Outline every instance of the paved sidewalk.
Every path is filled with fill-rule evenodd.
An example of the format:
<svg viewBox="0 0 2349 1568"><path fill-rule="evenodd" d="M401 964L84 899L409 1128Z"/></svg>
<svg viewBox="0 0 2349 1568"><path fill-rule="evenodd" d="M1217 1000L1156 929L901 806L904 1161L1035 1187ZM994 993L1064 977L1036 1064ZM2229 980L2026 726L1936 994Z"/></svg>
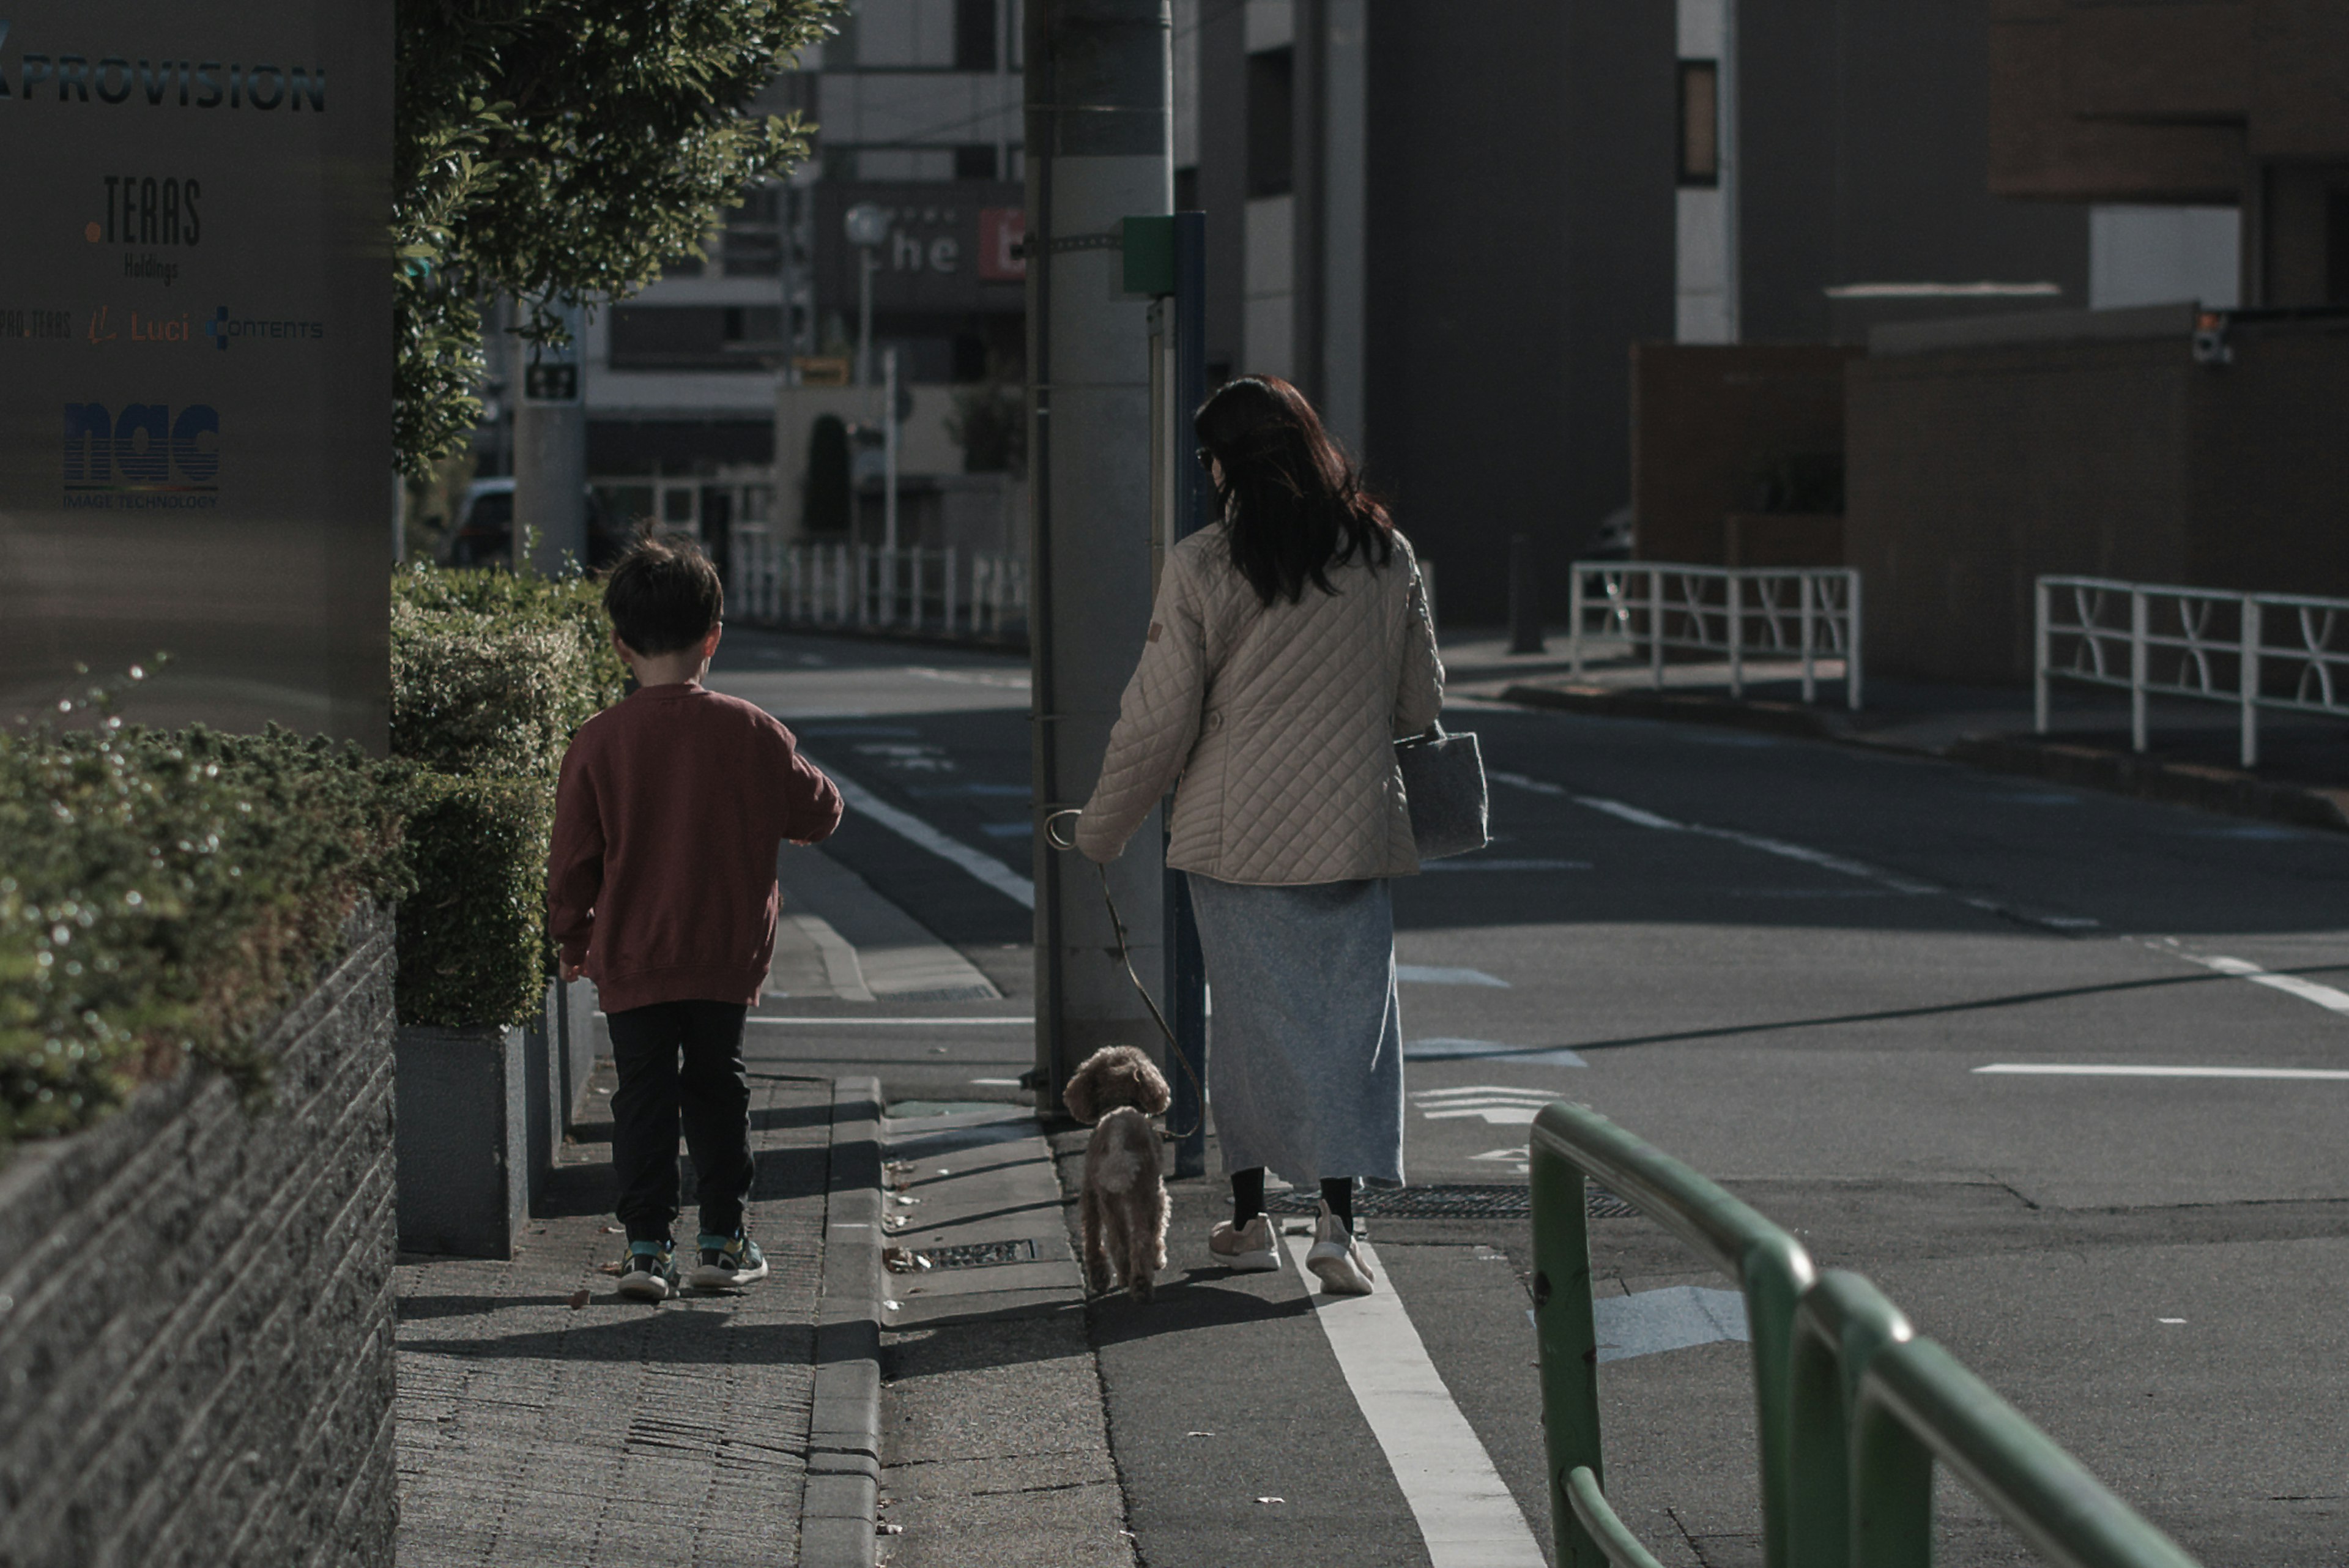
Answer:
<svg viewBox="0 0 2349 1568"><path fill-rule="evenodd" d="M397 1272L399 1324L398 1406L401 1568L788 1563L841 1560L835 1553L801 1550L818 1386L818 1320L834 1314L825 1298L827 1209L871 1206L871 1184L836 1202L835 1088L828 1080L784 1075L753 1064L751 1116L758 1170L750 1224L771 1264L769 1278L739 1293L688 1293L657 1307L618 1297L612 1271L626 1244L610 1217L609 1122L591 1122L568 1144L520 1253L510 1262L404 1258ZM871 1562L869 1487L862 1518L834 1535L862 1534L862 1561ZM598 1064L597 1097L609 1098L609 1058ZM815 1436L815 1449L855 1445L837 1433ZM681 1226L690 1240L690 1198Z"/></svg>
<svg viewBox="0 0 2349 1568"><path fill-rule="evenodd" d="M884 1313L884 1519L897 1531L882 1543L890 1568L1130 1568L1137 1561L1107 1429L1100 1375L1087 1329L1085 1298L1052 1150L1034 1113L1021 1106L905 1106L881 1127L888 1158L889 1302Z"/></svg>

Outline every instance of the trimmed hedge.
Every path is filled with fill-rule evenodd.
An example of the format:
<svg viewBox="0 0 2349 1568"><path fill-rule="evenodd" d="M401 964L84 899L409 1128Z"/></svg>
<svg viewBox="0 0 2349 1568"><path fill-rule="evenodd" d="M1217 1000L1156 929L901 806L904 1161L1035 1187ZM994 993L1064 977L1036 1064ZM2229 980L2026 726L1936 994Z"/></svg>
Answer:
<svg viewBox="0 0 2349 1568"><path fill-rule="evenodd" d="M626 669L613 649L597 584L577 576L548 580L487 569L450 570L418 566L395 576L392 628L392 752L417 767L408 783L408 834L417 888L399 909L397 1004L401 1022L452 1027L519 1024L536 1015L556 960L544 929L545 867L556 778L564 751L579 724L625 694Z"/></svg>
<svg viewBox="0 0 2349 1568"><path fill-rule="evenodd" d="M119 728L102 692L67 707L103 720L91 731L0 732L0 1145L76 1131L119 1106L140 1083L178 1073L191 1059L229 1074L249 1095L266 1094L268 1067L253 1046L258 1030L340 955L343 928L359 900L399 901L398 1007L405 1023L510 1025L536 1014L554 957L544 932L544 870L555 779L563 750L577 725L626 691L595 584L419 567L394 579L393 762L274 728L258 737Z"/></svg>
<svg viewBox="0 0 2349 1568"><path fill-rule="evenodd" d="M78 1130L119 1106L140 1083L173 1075L192 1058L228 1073L249 1095L265 1094L267 1067L253 1046L257 1030L341 953L343 926L361 898L394 899L409 886L399 842L400 771L356 750L274 729L261 737L115 729L111 719L98 732L0 733L0 1145Z"/></svg>

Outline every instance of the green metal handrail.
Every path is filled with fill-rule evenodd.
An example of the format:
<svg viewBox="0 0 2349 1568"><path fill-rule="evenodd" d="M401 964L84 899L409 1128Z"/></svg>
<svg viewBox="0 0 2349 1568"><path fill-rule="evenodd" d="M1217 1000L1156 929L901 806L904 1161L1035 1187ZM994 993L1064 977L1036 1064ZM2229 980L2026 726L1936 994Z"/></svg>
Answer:
<svg viewBox="0 0 2349 1568"><path fill-rule="evenodd" d="M1554 1526L1561 1568L1596 1568L1611 1559L1575 1509L1567 1479L1578 1467L1590 1472L1589 1492L1603 1509L1603 1469L1597 1399L1597 1341L1592 1314L1585 1175L1591 1177L1680 1237L1735 1282L1744 1296L1754 1354L1766 1568L1786 1568L1783 1498L1791 1482L1787 1449L1787 1360L1796 1302L1816 1275L1807 1254L1794 1238L1711 1181L1585 1107L1557 1101L1539 1112L1530 1139L1535 1309Z"/></svg>
<svg viewBox="0 0 2349 1568"><path fill-rule="evenodd" d="M2199 1568L2195 1562L1939 1345L1920 1337L1899 1310L1862 1276L1838 1270L1816 1278L1800 1244L1720 1188L1587 1108L1558 1102L1541 1111L1530 1137L1536 1312L1554 1521L1560 1568L1653 1568L1653 1561L1610 1509L1602 1492L1584 1175L1591 1176L1681 1238L1739 1284L1747 1303L1755 1379L1765 1562L1772 1568L1930 1568L1934 1463L1944 1464L2057 1568Z"/></svg>

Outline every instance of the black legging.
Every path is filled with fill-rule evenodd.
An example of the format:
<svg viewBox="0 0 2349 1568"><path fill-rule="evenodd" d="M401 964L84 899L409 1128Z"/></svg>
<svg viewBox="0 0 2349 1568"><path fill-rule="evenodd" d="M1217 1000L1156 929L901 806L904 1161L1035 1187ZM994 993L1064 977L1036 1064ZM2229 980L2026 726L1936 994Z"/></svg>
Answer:
<svg viewBox="0 0 2349 1568"><path fill-rule="evenodd" d="M1265 1212L1265 1168L1260 1167L1233 1173L1231 1178L1235 1228L1245 1228L1252 1219ZM1350 1234L1353 1220L1352 1203L1354 1185L1352 1178L1324 1178L1320 1183L1321 1197L1332 1214Z"/></svg>

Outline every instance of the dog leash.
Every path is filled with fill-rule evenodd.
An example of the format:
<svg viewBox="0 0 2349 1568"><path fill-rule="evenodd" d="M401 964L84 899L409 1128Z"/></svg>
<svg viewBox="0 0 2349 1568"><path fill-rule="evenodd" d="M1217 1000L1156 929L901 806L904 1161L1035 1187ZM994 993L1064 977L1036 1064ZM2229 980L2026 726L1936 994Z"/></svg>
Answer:
<svg viewBox="0 0 2349 1568"><path fill-rule="evenodd" d="M1206 1100L1204 1088L1154 1000L1140 980L1133 963L1127 929L1112 896L1105 865L1095 862L1102 896L1117 943L1118 957L1128 977L1167 1044L1167 1055L1192 1084L1203 1120ZM1051 813L1045 821L1046 840L1054 849L1066 852L1076 848L1073 838L1062 839L1055 826L1064 818L1081 817L1081 808L1068 808ZM1198 1130L1196 1123L1192 1128L1178 1130L1168 1127L1169 1136L1180 1141Z"/></svg>

